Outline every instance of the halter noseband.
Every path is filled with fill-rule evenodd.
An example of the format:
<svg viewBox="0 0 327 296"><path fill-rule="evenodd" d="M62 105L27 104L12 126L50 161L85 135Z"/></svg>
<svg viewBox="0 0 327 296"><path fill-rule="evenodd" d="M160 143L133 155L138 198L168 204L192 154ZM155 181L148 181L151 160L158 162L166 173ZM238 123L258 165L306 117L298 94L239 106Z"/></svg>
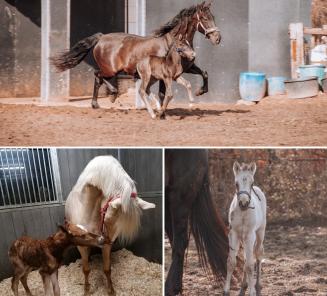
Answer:
<svg viewBox="0 0 327 296"><path fill-rule="evenodd" d="M208 37L207 35L214 32L220 32L220 29L219 31L218 27L205 28L205 27L200 19L198 12L197 15L197 21L198 19L197 26L197 31L201 32L199 30L199 24L202 28L205 36L207 39Z"/></svg>
<svg viewBox="0 0 327 296"><path fill-rule="evenodd" d="M249 200L249 204L247 208L248 209L255 209L255 207L251 207L249 206L251 202L251 192L253 191L259 200L260 202L261 200L261 199L254 189L253 185L252 183L250 190L250 192L246 191L238 191L236 192L238 201L240 196L241 195L243 194L248 196Z"/></svg>

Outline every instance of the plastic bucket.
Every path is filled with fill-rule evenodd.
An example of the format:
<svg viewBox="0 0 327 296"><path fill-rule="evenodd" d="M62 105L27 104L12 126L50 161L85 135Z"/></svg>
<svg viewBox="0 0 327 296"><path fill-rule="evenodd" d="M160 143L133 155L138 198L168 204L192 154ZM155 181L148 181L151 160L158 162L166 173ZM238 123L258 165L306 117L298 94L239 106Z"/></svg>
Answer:
<svg viewBox="0 0 327 296"><path fill-rule="evenodd" d="M325 65L321 65L317 64L318 65L303 65L299 67L299 70L300 78L304 78L311 77L313 76L318 77L319 83L321 83L321 80L325 78Z"/></svg>
<svg viewBox="0 0 327 296"><path fill-rule="evenodd" d="M268 81L268 95L270 96L277 95L281 95L286 93L285 88L285 84L286 78L284 77L272 77L267 79Z"/></svg>
<svg viewBox="0 0 327 296"><path fill-rule="evenodd" d="M243 72L240 74L239 89L241 98L246 101L259 101L265 96L266 90L266 76L264 73L256 72Z"/></svg>

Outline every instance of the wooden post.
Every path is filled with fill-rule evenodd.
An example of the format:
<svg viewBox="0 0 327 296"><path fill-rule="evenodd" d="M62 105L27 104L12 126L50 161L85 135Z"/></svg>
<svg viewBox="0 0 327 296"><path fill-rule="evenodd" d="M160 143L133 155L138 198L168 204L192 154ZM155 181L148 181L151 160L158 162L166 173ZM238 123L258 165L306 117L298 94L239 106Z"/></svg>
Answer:
<svg viewBox="0 0 327 296"><path fill-rule="evenodd" d="M291 69L291 73L292 79L296 79L298 76L297 69L298 71L299 66L304 64L304 28L302 23L293 23L289 25L290 39Z"/></svg>

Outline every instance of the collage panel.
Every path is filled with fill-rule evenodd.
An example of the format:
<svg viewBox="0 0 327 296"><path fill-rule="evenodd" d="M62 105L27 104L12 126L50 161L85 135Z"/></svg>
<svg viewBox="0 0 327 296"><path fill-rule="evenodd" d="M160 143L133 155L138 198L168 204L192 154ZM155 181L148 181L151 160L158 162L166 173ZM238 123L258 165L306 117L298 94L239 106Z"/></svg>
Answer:
<svg viewBox="0 0 327 296"><path fill-rule="evenodd" d="M165 295L293 295L326 295L327 289L326 239L327 235L326 196L327 172L327 149L165 149Z"/></svg>
<svg viewBox="0 0 327 296"><path fill-rule="evenodd" d="M1 233L0 256L0 295L87 295L162 295L162 149L128 149L112 148L108 149L28 148L0 148L0 187L1 191L0 206L0 229Z"/></svg>

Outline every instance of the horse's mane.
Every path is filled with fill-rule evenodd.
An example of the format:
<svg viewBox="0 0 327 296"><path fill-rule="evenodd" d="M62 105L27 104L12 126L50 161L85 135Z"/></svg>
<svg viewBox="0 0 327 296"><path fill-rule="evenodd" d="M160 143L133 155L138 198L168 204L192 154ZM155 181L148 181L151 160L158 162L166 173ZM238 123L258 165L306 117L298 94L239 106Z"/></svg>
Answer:
<svg viewBox="0 0 327 296"><path fill-rule="evenodd" d="M158 29L153 32L153 36L156 37L160 37L168 33L178 25L180 25L183 21L184 18L187 18L194 15L197 10L197 5L196 5L191 6L191 7L183 9L173 18L165 24Z"/></svg>

